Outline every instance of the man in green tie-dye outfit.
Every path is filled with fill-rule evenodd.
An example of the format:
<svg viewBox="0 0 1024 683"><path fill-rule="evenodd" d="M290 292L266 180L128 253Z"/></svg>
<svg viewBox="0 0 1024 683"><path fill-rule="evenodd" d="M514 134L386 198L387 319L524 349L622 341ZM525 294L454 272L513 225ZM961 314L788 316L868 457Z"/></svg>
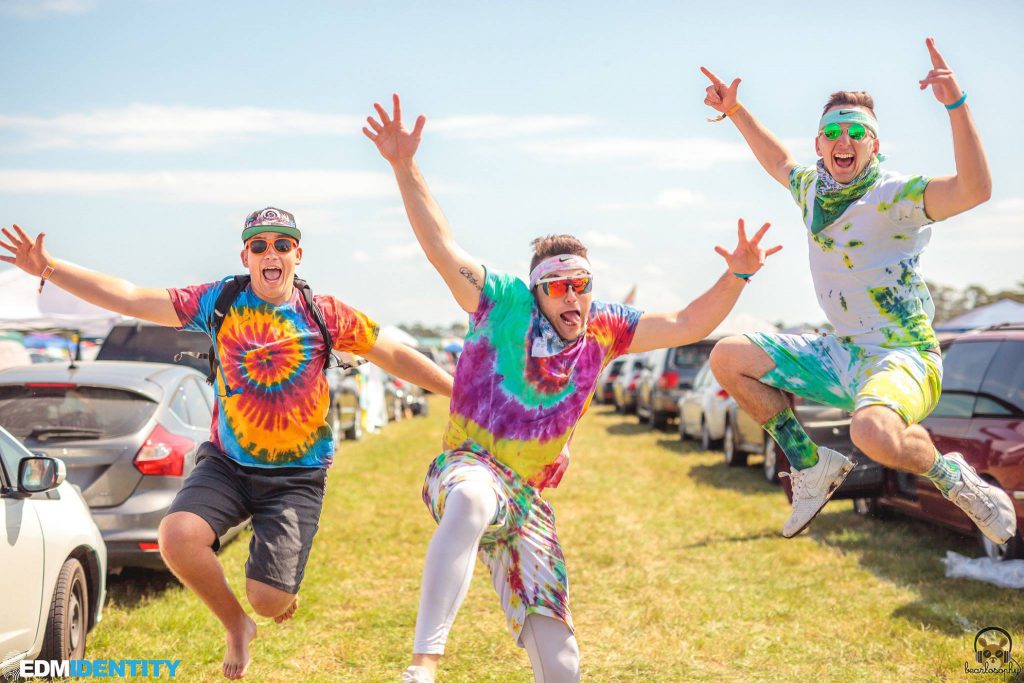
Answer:
<svg viewBox="0 0 1024 683"><path fill-rule="evenodd" d="M990 198L991 180L985 155L962 90L931 39L926 40L933 69L919 83L921 90L929 88L949 112L957 172L945 177L904 176L882 168L873 98L866 92L836 92L828 99L818 126L815 148L820 158L815 167L799 166L780 142L737 100L738 78L727 86L708 70L701 68L710 81L705 102L735 124L764 169L794 195L807 227L810 265L817 297L835 331L834 335L755 334L725 338L715 347L710 360L717 379L776 440L792 465L793 507L782 534L792 538L808 525L854 466L844 455L813 443L793 415L779 389L853 412L850 432L854 444L874 460L886 466L923 475L960 508L996 543L1005 543L1017 532L1013 503L1004 491L983 481L958 453L940 454L919 422L933 410L941 392L942 360L931 322L935 308L917 263L931 236L930 224L971 209Z"/></svg>

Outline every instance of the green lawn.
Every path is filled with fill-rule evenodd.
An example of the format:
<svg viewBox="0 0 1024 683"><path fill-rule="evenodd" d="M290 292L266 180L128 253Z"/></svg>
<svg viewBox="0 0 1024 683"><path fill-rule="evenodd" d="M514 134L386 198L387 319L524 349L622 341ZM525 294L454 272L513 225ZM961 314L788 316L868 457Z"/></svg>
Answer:
<svg viewBox="0 0 1024 683"><path fill-rule="evenodd" d="M567 560L584 681L919 681L1000 680L993 676L965 675L976 630L997 624L1021 640L1014 653L1024 660L1024 593L970 581L944 579L941 559L947 549L977 556L976 541L906 519L880 521L856 517L849 502L831 503L803 536L789 541L778 535L789 510L780 489L764 482L757 468L727 469L719 456L680 442L675 433L654 432L598 406L577 430L572 463L559 489L550 491ZM419 498L422 477L437 449L447 406L435 397L429 418L402 421L358 443L345 443L330 477L321 526L309 563L296 619L280 627L262 618L247 681L397 681L410 655L423 556L435 524ZM223 645L221 626L197 599L173 581L154 573L110 578L104 620L90 636L88 659L180 659L179 681L218 681ZM439 681L533 681L525 652L512 644L484 568L479 563L472 587L451 634ZM232 587L242 591L248 535L221 553Z"/></svg>

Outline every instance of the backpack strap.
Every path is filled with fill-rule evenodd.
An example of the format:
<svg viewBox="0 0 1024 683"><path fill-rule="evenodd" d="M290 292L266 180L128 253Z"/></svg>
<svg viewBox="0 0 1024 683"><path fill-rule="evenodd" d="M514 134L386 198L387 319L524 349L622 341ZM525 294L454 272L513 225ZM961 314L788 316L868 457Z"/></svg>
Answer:
<svg viewBox="0 0 1024 683"><path fill-rule="evenodd" d="M314 300L312 291L308 283L301 278L295 277L293 286L299 290L319 329L326 345L327 352L324 364L324 372L330 367L331 360L334 358L333 347L333 341L329 331L322 311Z"/></svg>
<svg viewBox="0 0 1024 683"><path fill-rule="evenodd" d="M215 301L213 309L208 320L208 325L212 342L208 354L210 371L207 376L206 381L212 386L215 382L219 366L219 360L217 356L217 336L226 316L235 300L250 282L251 276L245 274L235 276L225 282Z"/></svg>

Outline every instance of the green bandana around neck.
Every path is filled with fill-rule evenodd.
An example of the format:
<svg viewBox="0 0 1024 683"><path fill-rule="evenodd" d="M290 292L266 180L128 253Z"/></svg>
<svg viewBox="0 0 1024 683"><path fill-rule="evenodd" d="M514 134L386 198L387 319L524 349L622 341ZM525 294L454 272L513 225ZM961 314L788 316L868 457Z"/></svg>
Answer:
<svg viewBox="0 0 1024 683"><path fill-rule="evenodd" d="M817 177L811 229L812 234L817 234L833 223L850 205L864 196L875 184L879 175L879 159L876 155L852 182L844 185L837 182L825 168L823 159L819 159L817 165Z"/></svg>

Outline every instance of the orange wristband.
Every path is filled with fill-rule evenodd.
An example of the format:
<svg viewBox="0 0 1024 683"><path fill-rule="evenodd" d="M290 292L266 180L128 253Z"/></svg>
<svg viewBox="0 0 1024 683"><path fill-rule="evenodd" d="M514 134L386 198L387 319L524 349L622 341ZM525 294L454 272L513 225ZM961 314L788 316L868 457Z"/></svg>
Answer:
<svg viewBox="0 0 1024 683"><path fill-rule="evenodd" d="M55 269L54 266L48 263L41 274L40 278L41 277L38 289L38 293L42 292L43 287L50 276L51 276Z"/></svg>
<svg viewBox="0 0 1024 683"><path fill-rule="evenodd" d="M738 102L726 112L715 118L711 118L705 119L709 122L718 122L724 120L726 117L734 115L740 108L741 106Z"/></svg>

